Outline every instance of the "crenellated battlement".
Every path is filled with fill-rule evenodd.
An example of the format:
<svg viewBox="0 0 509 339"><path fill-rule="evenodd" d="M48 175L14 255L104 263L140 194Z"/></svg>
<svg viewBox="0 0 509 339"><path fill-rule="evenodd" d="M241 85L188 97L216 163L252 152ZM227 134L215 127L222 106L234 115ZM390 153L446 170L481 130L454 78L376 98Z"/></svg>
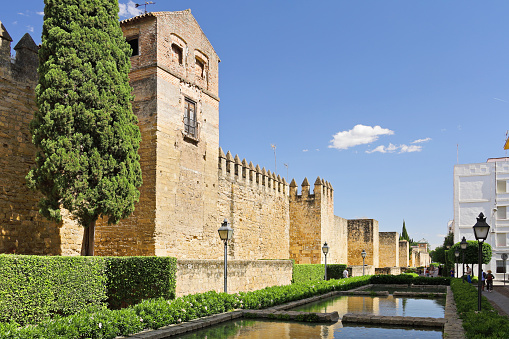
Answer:
<svg viewBox="0 0 509 339"><path fill-rule="evenodd" d="M287 195L288 189L288 184L283 176L282 178L264 167L262 168L258 165L254 166L252 162L247 163L246 159L241 160L237 154L234 158L229 150L225 155L221 147L219 147L218 168L219 177L245 184L245 185L256 186L260 188L270 189L277 193Z"/></svg>
<svg viewBox="0 0 509 339"><path fill-rule="evenodd" d="M298 187L294 178L289 185L289 192L290 200L307 199L318 199L316 198L325 199L333 199L333 190L332 186L329 182L324 180L317 177L317 179L315 180L313 192L311 195L310 189L310 185L307 178L304 179L301 185L301 194L298 194Z"/></svg>
<svg viewBox="0 0 509 339"><path fill-rule="evenodd" d="M38 54L39 47L35 43L31 36L27 32L14 47L15 53L15 57L11 57L11 45L12 39L2 22L0 20L0 76L4 78L9 78L19 82L30 82L31 84L37 82Z"/></svg>

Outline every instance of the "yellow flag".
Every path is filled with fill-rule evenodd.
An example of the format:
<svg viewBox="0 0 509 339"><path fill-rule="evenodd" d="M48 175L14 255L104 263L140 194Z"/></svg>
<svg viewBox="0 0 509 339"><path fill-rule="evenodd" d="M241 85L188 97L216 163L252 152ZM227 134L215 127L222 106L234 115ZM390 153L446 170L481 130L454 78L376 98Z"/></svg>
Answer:
<svg viewBox="0 0 509 339"><path fill-rule="evenodd" d="M504 150L508 150L509 148L509 138L507 138L506 141L504 148Z"/></svg>

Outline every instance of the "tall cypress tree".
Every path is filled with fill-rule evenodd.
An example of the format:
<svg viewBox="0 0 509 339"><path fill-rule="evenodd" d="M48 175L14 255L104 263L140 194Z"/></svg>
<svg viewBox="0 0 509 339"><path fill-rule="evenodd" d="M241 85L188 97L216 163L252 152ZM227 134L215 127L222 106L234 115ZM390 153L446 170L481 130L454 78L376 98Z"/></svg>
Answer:
<svg viewBox="0 0 509 339"><path fill-rule="evenodd" d="M43 196L39 204L41 214L50 219L61 221L60 208L68 209L84 228L82 255L93 255L95 227L97 219L102 216L107 217L109 223L115 223L131 214L139 197L138 189L142 182L138 151L141 138L136 116L132 112L131 102L133 98L128 76L130 68L131 49L124 39L118 20L118 0L45 0L42 45L39 52L39 81L36 91L38 109L30 125L34 143L38 148L35 164L27 176L29 186L42 192Z"/></svg>
<svg viewBox="0 0 509 339"><path fill-rule="evenodd" d="M406 240L410 242L410 238L407 232L405 224L405 222L403 219L403 225L402 232L400 236L400 240Z"/></svg>

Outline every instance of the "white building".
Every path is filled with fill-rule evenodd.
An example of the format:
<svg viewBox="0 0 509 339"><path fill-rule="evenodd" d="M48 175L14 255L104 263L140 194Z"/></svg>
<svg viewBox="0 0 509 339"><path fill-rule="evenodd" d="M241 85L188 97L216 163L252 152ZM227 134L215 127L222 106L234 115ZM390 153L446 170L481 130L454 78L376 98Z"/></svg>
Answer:
<svg viewBox="0 0 509 339"><path fill-rule="evenodd" d="M468 240L475 240L473 227L480 212L485 215L487 223L491 226L489 235L486 241L492 246L493 254L490 264L484 266L485 271L492 270L496 280L502 280L504 269L501 255L505 253L509 254L508 240L509 230L509 158L493 158L484 163L454 165L454 242L460 242L463 236ZM459 270L461 275L461 266Z"/></svg>

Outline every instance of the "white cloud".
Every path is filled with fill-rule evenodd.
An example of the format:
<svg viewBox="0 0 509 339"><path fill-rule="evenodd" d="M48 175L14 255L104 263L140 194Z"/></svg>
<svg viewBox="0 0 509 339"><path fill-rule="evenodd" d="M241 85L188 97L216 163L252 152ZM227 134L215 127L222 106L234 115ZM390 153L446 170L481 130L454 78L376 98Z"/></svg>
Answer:
<svg viewBox="0 0 509 339"><path fill-rule="evenodd" d="M44 16L44 12L43 11L41 12L36 12L36 14L43 16Z"/></svg>
<svg viewBox="0 0 509 339"><path fill-rule="evenodd" d="M402 153L419 152L422 150L422 146L412 145L409 146L404 144L402 145L397 146L391 143L387 147L382 145L379 146L372 150L367 150L366 153L373 153L377 152L384 153L396 153L400 154Z"/></svg>
<svg viewBox="0 0 509 339"><path fill-rule="evenodd" d="M412 142L412 144L421 143L427 142L433 139L430 138L429 137L422 139L418 139Z"/></svg>
<svg viewBox="0 0 509 339"><path fill-rule="evenodd" d="M143 13L144 12L140 9L136 8L136 3L131 0L129 0L126 4L124 3L119 3L119 17L131 17L139 15Z"/></svg>
<svg viewBox="0 0 509 339"><path fill-rule="evenodd" d="M378 140L379 136L384 135L391 135L395 133L388 129L383 128L379 126L372 127L359 124L352 129L348 131L342 131L335 134L330 142L329 148L343 149L347 149L358 145L367 144Z"/></svg>
<svg viewBox="0 0 509 339"><path fill-rule="evenodd" d="M29 16L27 14L20 12L19 12L16 14L23 16Z"/></svg>
<svg viewBox="0 0 509 339"><path fill-rule="evenodd" d="M29 31L33 33L34 31L34 27L29 25L25 27L29 30Z"/></svg>
<svg viewBox="0 0 509 339"><path fill-rule="evenodd" d="M303 152L308 152L308 149L304 149L304 150L301 151Z"/></svg>

